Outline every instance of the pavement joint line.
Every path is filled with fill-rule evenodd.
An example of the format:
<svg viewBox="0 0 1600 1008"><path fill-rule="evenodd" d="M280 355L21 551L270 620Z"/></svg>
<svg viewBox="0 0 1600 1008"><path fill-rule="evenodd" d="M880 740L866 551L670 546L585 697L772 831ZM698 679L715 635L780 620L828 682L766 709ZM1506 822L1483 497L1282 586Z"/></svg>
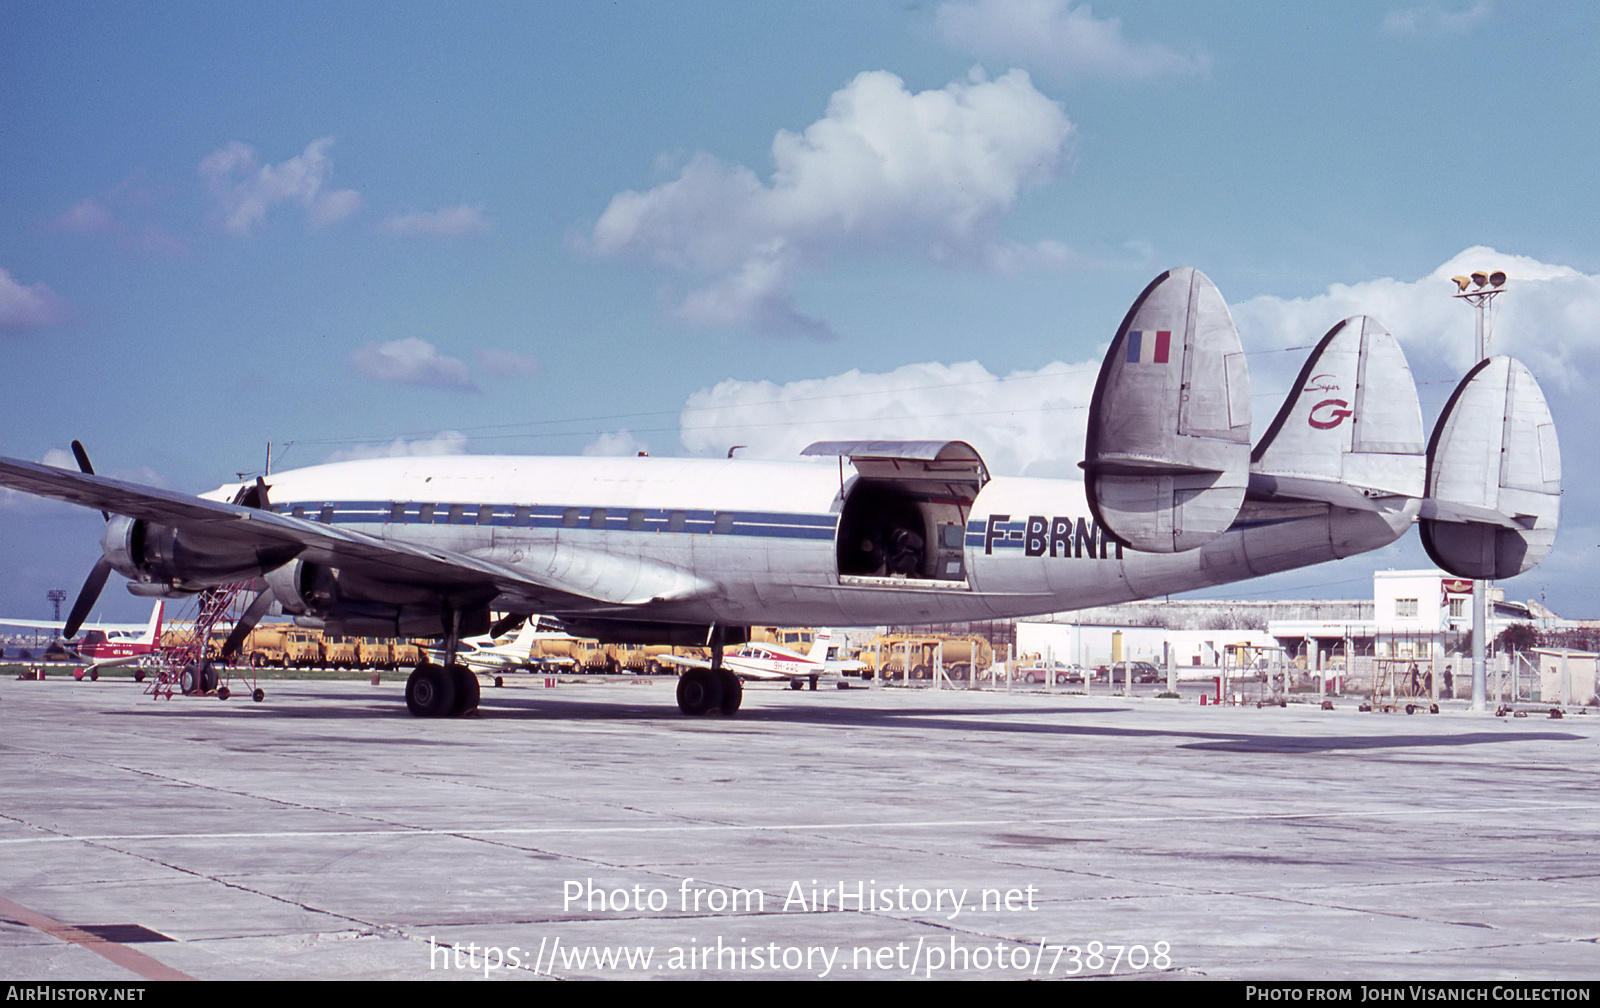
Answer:
<svg viewBox="0 0 1600 1008"><path fill-rule="evenodd" d="M1075 825L1292 820L1343 818L1448 817L1489 814L1506 815L1543 812L1583 810L1600 812L1600 802L1566 804L1377 810L1342 809L1314 812L1147 816L1020 818L957 820L870 821L769 824L690 824L635 826L568 827L404 828L381 830L317 830L207 833L109 834L0 838L0 847L69 842L165 840L278 839L330 837L453 836L570 835L687 832L746 832L827 831L843 829L896 829L941 827Z"/></svg>

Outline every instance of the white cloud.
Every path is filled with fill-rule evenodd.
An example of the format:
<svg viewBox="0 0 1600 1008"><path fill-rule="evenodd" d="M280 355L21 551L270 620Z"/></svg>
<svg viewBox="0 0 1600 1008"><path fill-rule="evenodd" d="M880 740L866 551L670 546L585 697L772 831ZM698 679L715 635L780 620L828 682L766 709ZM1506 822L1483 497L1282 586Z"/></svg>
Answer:
<svg viewBox="0 0 1600 1008"><path fill-rule="evenodd" d="M1492 7L1488 0L1478 0L1463 9L1449 10L1437 3L1428 3L1421 6L1394 10L1387 14L1382 24L1383 31L1391 34L1414 35L1458 34L1468 31L1475 25L1487 19L1492 13Z"/></svg>
<svg viewBox="0 0 1600 1008"><path fill-rule="evenodd" d="M1494 302L1491 353L1516 355L1534 371L1546 388L1588 383L1586 377L1600 361L1600 277L1477 245L1451 258L1426 277L1412 282L1383 278L1348 285L1332 284L1325 293L1311 298L1287 299L1263 296L1246 301L1231 309L1248 349L1265 345L1286 346L1312 343L1341 318L1363 313L1378 320L1399 338L1418 377L1461 373L1474 362L1474 312L1464 302L1451 296L1458 290L1449 278L1479 269L1503 269L1510 277L1505 293Z"/></svg>
<svg viewBox="0 0 1600 1008"><path fill-rule="evenodd" d="M384 343L370 343L350 355L351 362L361 373L380 380L432 387L470 389L476 388L463 361L440 354L435 346L415 336Z"/></svg>
<svg viewBox="0 0 1600 1008"><path fill-rule="evenodd" d="M332 164L327 152L334 139L327 137L312 142L301 154L275 165L261 165L253 148L237 140L204 157L197 170L207 184L213 203L213 210L222 228L236 235L246 236L264 224L268 211L276 204L295 203L304 208L311 227L325 226L353 214L361 205L361 196L353 190L331 190L326 187Z"/></svg>
<svg viewBox="0 0 1600 1008"><path fill-rule="evenodd" d="M43 283L24 285L13 278L9 272L0 267L0 329L17 329L54 324L63 321L66 316L65 307L59 298Z"/></svg>
<svg viewBox="0 0 1600 1008"><path fill-rule="evenodd" d="M691 395L680 416L681 441L689 451L721 457L731 445L747 445L739 457L792 459L812 441L856 439L954 439L967 441L977 448L994 474L1072 476L1082 455L1087 409L1099 364L1098 360L1079 364L1053 363L1037 370L996 377L976 362L911 364L886 374L852 372L827 378L784 383L730 380Z"/></svg>
<svg viewBox="0 0 1600 1008"><path fill-rule="evenodd" d="M938 28L948 44L981 56L1027 67L1060 78L1102 77L1143 79L1168 74L1206 73L1211 58L1201 50L1185 53L1159 43L1130 41L1123 36L1120 19L1095 17L1089 4L1074 4L1069 0L971 0L941 4L935 17Z"/></svg>
<svg viewBox="0 0 1600 1008"><path fill-rule="evenodd" d="M102 234L113 233L115 225L109 210L100 202L92 198L86 198L58 216L52 223L57 229L83 233Z"/></svg>
<svg viewBox="0 0 1600 1008"><path fill-rule="evenodd" d="M831 97L826 116L799 133L780 131L771 145L776 168L768 184L749 169L703 153L695 155L673 180L647 191L616 194L595 225L589 243L601 255L635 255L701 282L675 308L679 317L696 324L753 327L778 334L827 335L826 322L805 315L792 299L795 279L833 253L910 246L945 264L988 266L1019 258L1017 248L998 238L999 222L1025 187L1043 182L1055 173L1073 128L1060 107L1036 90L1025 73L1015 70L991 82L975 72L971 80L913 94L893 73L864 72ZM1058 244L1039 250L1041 263L1060 259Z"/></svg>
<svg viewBox="0 0 1600 1008"><path fill-rule="evenodd" d="M443 431L431 438L411 441L399 438L386 445L363 445L337 451L328 456L326 462L335 462L362 459L410 456L432 456L464 454L467 446L467 437L456 431Z"/></svg>
<svg viewBox="0 0 1600 1008"><path fill-rule="evenodd" d="M582 449L582 454L586 456L634 456L648 452L648 445L634 436L627 429L601 435Z"/></svg>
<svg viewBox="0 0 1600 1008"><path fill-rule="evenodd" d="M383 232L396 236L463 237L488 231L490 225L481 208L465 204L430 212L413 210L400 211L391 215L380 225Z"/></svg>

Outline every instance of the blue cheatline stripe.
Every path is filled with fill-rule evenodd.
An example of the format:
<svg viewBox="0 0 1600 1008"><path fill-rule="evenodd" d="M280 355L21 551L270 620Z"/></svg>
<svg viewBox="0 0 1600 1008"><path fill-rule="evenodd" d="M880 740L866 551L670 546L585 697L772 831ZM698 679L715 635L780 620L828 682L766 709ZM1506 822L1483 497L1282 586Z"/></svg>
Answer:
<svg viewBox="0 0 1600 1008"><path fill-rule="evenodd" d="M316 501L275 502L268 510L320 522L326 510L328 524L456 525L478 527L549 529L588 529L598 531L704 534L787 539L832 540L839 516L828 514L579 506L488 504L481 502L371 501Z"/></svg>

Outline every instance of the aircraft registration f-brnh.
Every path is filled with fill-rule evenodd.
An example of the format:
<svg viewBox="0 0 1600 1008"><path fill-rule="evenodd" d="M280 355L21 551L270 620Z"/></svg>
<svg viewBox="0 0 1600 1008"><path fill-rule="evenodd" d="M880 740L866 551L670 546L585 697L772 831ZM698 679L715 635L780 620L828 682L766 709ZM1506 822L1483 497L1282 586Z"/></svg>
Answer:
<svg viewBox="0 0 1600 1008"><path fill-rule="evenodd" d="M288 471L195 497L96 476L79 449L80 472L0 458L0 484L107 512L102 555L73 609L70 636L114 569L137 595L176 597L255 578L265 585L229 638L231 649L272 606L334 634L443 637L445 663L422 662L409 677L406 702L417 716L457 716L477 707L478 679L454 658L459 638L488 632L492 613L554 615L573 634L618 643L710 645L711 667L684 670L677 699L685 714L734 713L741 683L721 662L723 645L743 642L751 625L872 625L1019 617L1168 594L1311 565L1384 547L1419 521L1426 551L1455 577L1506 578L1531 568L1551 549L1559 515L1560 465L1554 426L1538 384L1523 365L1505 356L1483 360L1463 377L1426 443L1415 384L1397 340L1370 317L1340 321L1319 342L1265 433L1252 445L1248 372L1233 321L1218 290L1195 269L1161 274L1136 299L1105 356L1090 405L1083 481L990 476L977 451L962 441L820 441L803 454L840 457L838 466L731 459L453 456L352 461Z"/></svg>

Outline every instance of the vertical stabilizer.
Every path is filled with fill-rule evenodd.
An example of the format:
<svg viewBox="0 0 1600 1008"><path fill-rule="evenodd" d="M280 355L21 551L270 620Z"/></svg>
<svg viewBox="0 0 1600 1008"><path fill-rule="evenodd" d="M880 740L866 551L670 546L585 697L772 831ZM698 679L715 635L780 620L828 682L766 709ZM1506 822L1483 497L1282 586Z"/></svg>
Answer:
<svg viewBox="0 0 1600 1008"><path fill-rule="evenodd" d="M1423 505L1421 535L1425 549L1438 566L1459 578L1502 579L1522 573L1536 565L1551 549L1558 524L1560 497L1560 457L1554 423L1538 383L1522 363L1504 356L1485 359L1467 373L1452 395L1434 429L1428 452L1427 497Z"/></svg>
<svg viewBox="0 0 1600 1008"><path fill-rule="evenodd" d="M1089 505L1099 523L1133 548L1144 552L1171 553L1198 548L1228 529L1243 502L1249 474L1250 404L1247 369L1235 326L1219 291L1202 273L1185 267L1162 274L1145 289L1127 314L1102 365L1090 408L1084 467Z"/></svg>
<svg viewBox="0 0 1600 1008"><path fill-rule="evenodd" d="M1250 490L1253 498L1313 500L1369 510L1377 499L1388 497L1423 497L1426 470L1421 412L1413 376L1397 340L1379 323L1362 315L1335 324L1309 355L1285 401L1252 453Z"/></svg>

